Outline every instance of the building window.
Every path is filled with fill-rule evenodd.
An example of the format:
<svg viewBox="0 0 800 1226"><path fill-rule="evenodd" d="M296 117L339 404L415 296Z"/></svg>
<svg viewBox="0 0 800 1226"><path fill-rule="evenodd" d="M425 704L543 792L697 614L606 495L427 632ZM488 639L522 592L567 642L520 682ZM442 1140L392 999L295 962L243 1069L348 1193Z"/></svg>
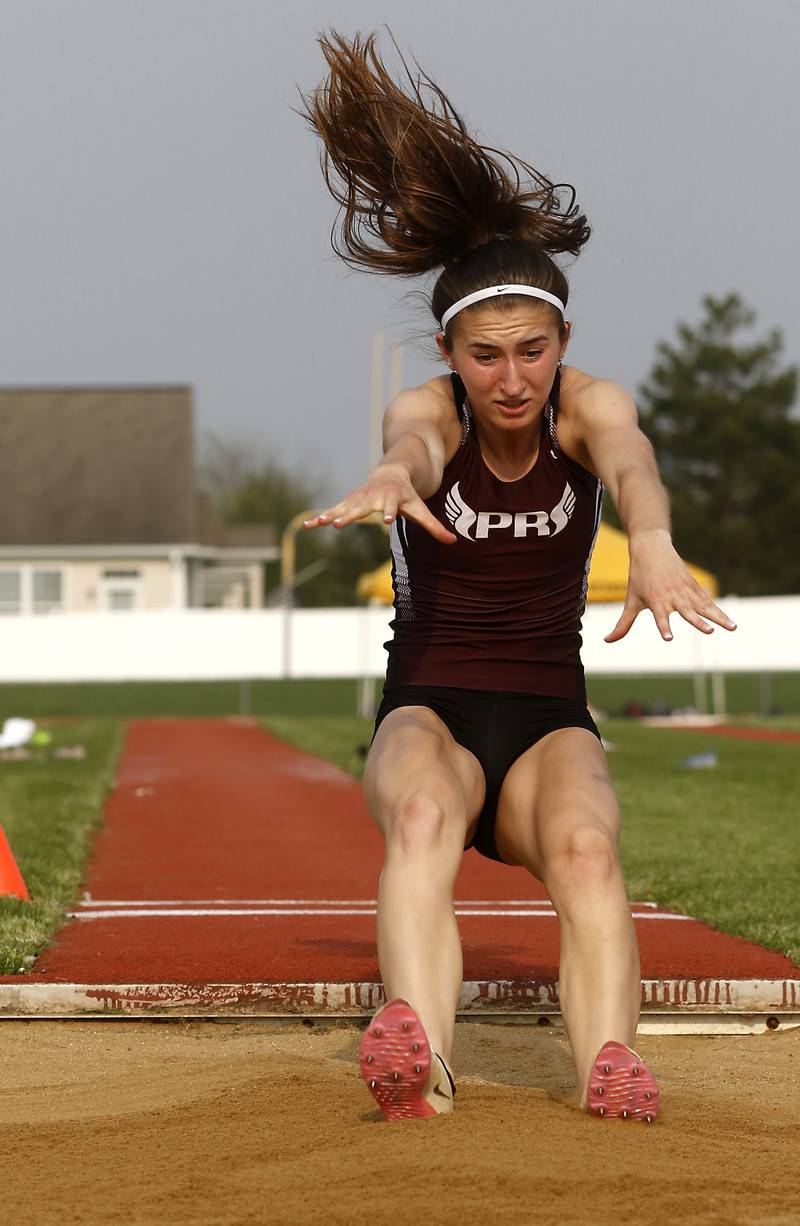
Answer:
<svg viewBox="0 0 800 1226"><path fill-rule="evenodd" d="M113 610L125 610L137 608L137 593L133 590L122 588L116 589L111 587L107 592L106 596L108 609Z"/></svg>
<svg viewBox="0 0 800 1226"><path fill-rule="evenodd" d="M64 608L63 574L61 570L45 569L26 565L16 570L0 569L0 614L17 614L44 613L60 610Z"/></svg>
<svg viewBox="0 0 800 1226"><path fill-rule="evenodd" d="M0 614L7 613L21 613L21 571L0 570Z"/></svg>
<svg viewBox="0 0 800 1226"><path fill-rule="evenodd" d="M47 612L63 608L63 592L62 575L61 571L34 570L32 575L33 583L33 609L35 613Z"/></svg>

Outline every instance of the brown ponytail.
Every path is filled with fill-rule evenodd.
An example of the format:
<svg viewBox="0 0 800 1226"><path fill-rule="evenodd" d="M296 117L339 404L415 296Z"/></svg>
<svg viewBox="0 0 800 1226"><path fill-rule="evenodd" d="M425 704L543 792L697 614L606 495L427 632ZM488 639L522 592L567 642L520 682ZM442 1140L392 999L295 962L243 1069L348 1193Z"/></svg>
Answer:
<svg viewBox="0 0 800 1226"><path fill-rule="evenodd" d="M408 277L444 267L433 293L431 307L438 321L449 305L472 291L500 283L532 284L555 293L566 303L568 291L566 278L549 257L550 253L578 253L591 234L586 217L577 210L574 187L553 183L529 164L505 152L478 145L443 91L420 68L415 76L400 55L408 86L406 91L393 81L375 47L376 35L356 36L350 41L335 32L318 38L330 72L315 92L305 97L301 113L324 141L321 163L326 184L342 208L330 236L333 248L349 265ZM571 192L566 210L561 208L558 187Z"/></svg>

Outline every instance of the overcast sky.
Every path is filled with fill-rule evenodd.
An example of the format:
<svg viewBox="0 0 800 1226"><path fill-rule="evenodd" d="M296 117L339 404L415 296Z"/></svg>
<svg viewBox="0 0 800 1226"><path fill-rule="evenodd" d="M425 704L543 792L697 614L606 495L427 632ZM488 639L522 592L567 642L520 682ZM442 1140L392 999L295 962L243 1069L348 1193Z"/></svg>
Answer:
<svg viewBox="0 0 800 1226"><path fill-rule="evenodd" d="M324 71L315 33L330 26L348 34L390 26L404 52L414 53L485 142L512 150L558 181L573 182L594 234L577 262L567 266L574 331L568 360L595 375L617 379L635 392L651 365L657 340L673 336L676 320L700 317L702 296L737 290L758 313L758 332L779 325L786 339L786 361L799 362L797 88L800 17L796 0L507 0L409 0L380 4L363 0L0 0L2 295L0 302L0 385L190 383L194 389L198 454L207 431L246 444L254 460L272 454L324 476L336 497L362 481L368 464L371 336L381 328L391 342L430 330L406 355L407 386L436 374L432 317L406 296L411 283L351 272L330 254L328 240L335 209L320 177L315 140L292 110L298 85L310 90Z"/></svg>

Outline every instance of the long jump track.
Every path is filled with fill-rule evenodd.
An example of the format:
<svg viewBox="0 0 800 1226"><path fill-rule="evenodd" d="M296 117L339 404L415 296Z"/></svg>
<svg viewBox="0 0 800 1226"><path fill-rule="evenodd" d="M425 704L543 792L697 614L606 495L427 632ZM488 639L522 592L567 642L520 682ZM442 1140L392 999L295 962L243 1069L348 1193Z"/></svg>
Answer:
<svg viewBox="0 0 800 1226"><path fill-rule="evenodd" d="M254 721L217 719L151 719L130 721L115 782L91 856L84 895L57 936L26 975L0 977L0 1016L99 1016L357 1015L372 1012L383 999L375 948L375 895L382 859L382 839L368 816L360 785L347 774L272 737ZM665 910L646 899L631 901L643 968L642 1021L677 1031L728 1018L752 1029L800 1022L800 968L778 953L718 931L690 917ZM559 921L542 886L522 869L493 864L470 850L464 857L454 893L464 955L464 981L459 1009L465 1015L558 1015Z"/></svg>

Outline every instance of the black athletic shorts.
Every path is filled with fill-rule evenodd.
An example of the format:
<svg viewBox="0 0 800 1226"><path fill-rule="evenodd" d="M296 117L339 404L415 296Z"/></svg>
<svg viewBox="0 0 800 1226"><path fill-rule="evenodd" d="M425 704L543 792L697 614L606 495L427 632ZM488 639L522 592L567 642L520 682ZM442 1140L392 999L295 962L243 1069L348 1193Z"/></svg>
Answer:
<svg viewBox="0 0 800 1226"><path fill-rule="evenodd" d="M386 715L397 708L414 705L428 707L442 720L458 743L473 753L482 767L486 783L486 795L473 838L466 846L474 846L478 852L488 858L503 862L496 848L494 833L497 804L503 780L514 761L549 732L568 727L586 728L600 740L600 734L585 704L578 700L547 695L416 685L404 685L385 690L376 716L374 736Z"/></svg>

